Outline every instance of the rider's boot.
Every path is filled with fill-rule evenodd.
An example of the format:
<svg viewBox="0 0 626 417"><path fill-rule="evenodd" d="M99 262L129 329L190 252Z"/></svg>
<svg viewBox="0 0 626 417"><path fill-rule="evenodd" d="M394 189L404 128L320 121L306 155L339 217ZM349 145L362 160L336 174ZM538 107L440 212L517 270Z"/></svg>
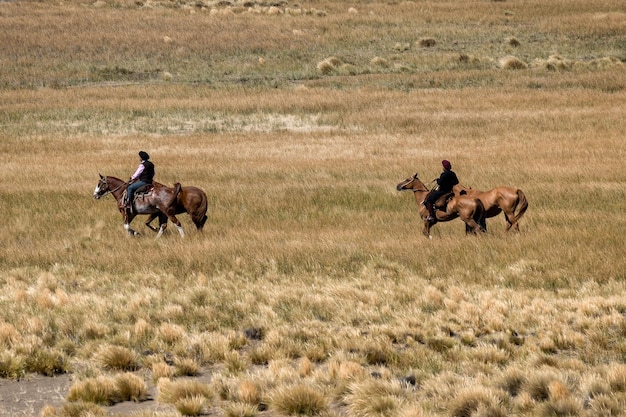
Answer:
<svg viewBox="0 0 626 417"><path fill-rule="evenodd" d="M436 216L433 204L428 203L427 202L426 207L429 213L428 218L427 216L426 221L431 222L436 222Z"/></svg>

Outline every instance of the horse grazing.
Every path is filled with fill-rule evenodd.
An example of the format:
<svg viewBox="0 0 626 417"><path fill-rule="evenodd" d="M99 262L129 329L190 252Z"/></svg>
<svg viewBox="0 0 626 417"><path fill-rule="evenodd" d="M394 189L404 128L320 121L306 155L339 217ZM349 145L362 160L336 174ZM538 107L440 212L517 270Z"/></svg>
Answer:
<svg viewBox="0 0 626 417"><path fill-rule="evenodd" d="M528 202L523 191L517 188L502 186L486 191L482 191L464 187L460 184L456 184L453 189L455 195L465 195L480 199L486 209L485 217L489 218L497 216L502 211L506 220L505 230L507 231L512 228L519 233L519 221L526 211L528 207Z"/></svg>
<svg viewBox="0 0 626 417"><path fill-rule="evenodd" d="M175 216L175 212L176 198L181 191L180 188L174 189L158 184L154 184L148 188L148 192L143 193L140 188L135 194L134 202L132 202L134 209L131 213L127 212L124 206L124 201L129 183L125 182L118 178L110 176L104 176L100 175L100 179L95 188L93 195L95 199L99 199L109 193L113 195L117 202L118 209L123 216L124 222L124 227L130 236L140 234L131 228L130 224L136 215L141 214L156 214L159 218L160 227L157 236L160 237L167 227L167 219L171 220L176 226L181 237L184 237L184 232L179 220Z"/></svg>
<svg viewBox="0 0 626 417"><path fill-rule="evenodd" d="M417 203L419 208L419 213L424 222L423 234L427 237L432 238L430 234L430 228L437 222L446 222L454 219L458 217L466 224L466 234L473 233L484 232L484 222L485 210L483 204L479 199L466 196L455 196L451 193L443 196L435 202L435 207L436 221L431 222L426 220L428 216L428 210L423 203L430 190L421 181L416 174L399 183L396 187L398 191L413 191Z"/></svg>
<svg viewBox="0 0 626 417"><path fill-rule="evenodd" d="M181 192L177 194L176 203L175 214L188 213L196 227L198 231L202 231L205 224L208 218L206 214L208 207L208 201L206 193L202 190L193 186L187 186L183 187L178 183L174 183L174 189L181 187ZM145 224L148 227L154 231L160 230L150 225L152 221L160 215L157 213L152 213L149 217ZM163 185L154 181L153 184Z"/></svg>

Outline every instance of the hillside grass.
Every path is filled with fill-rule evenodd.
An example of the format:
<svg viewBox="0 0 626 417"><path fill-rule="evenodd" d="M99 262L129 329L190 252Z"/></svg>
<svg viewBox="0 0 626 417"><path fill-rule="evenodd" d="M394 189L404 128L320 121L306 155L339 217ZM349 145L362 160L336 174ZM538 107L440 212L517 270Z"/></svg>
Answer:
<svg viewBox="0 0 626 417"><path fill-rule="evenodd" d="M0 377L9 382L35 373L50 376L69 372L75 380L63 403L43 408L42 416L105 415L111 405L135 400L138 411L121 415L152 415L141 407L150 397L165 410L154 415L287 416L623 416L626 408L625 183L626 82L623 8L619 2L451 1L439 2L305 2L271 7L260 3L176 2L0 2L4 40L0 44L0 206L4 216L0 236ZM505 184L523 189L530 203L519 234L505 233L503 217L488 219L488 234L466 237L460 220L433 226L433 240L423 237L413 194L396 192L396 184L417 171L426 183L440 174L441 159L449 159L464 185L484 190ZM139 217L132 223L143 235L128 239L111 196L97 202L91 196L100 174L126 178L135 170L139 149L150 152L160 183L198 186L209 195L209 218L203 233L197 233L187 214L180 215L187 236L182 240L173 227L158 241ZM523 66L502 66L504 57L515 57ZM0 409L21 412L11 404L0 403Z"/></svg>

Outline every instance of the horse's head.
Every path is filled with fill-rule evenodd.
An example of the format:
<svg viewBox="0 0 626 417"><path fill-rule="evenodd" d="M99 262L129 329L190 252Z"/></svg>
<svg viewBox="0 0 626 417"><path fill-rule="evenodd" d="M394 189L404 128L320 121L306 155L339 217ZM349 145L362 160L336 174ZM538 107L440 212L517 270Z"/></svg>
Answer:
<svg viewBox="0 0 626 417"><path fill-rule="evenodd" d="M93 196L95 199L99 199L104 196L109 192L111 192L111 190L110 186L107 181L107 177L105 177L100 174L100 178L96 186L94 191Z"/></svg>
<svg viewBox="0 0 626 417"><path fill-rule="evenodd" d="M415 192L418 191L428 191L428 190L418 177L418 173L415 173L413 176L406 179L399 183L396 187L398 191L406 191L410 190Z"/></svg>

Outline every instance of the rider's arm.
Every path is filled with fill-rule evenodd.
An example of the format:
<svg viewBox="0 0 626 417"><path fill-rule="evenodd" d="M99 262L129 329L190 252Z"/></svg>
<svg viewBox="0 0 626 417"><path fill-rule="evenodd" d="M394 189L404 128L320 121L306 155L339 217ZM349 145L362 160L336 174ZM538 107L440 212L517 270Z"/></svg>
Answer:
<svg viewBox="0 0 626 417"><path fill-rule="evenodd" d="M144 169L144 165L142 164L140 164L137 169L135 173L130 177L131 181L133 181L137 180L143 171Z"/></svg>

